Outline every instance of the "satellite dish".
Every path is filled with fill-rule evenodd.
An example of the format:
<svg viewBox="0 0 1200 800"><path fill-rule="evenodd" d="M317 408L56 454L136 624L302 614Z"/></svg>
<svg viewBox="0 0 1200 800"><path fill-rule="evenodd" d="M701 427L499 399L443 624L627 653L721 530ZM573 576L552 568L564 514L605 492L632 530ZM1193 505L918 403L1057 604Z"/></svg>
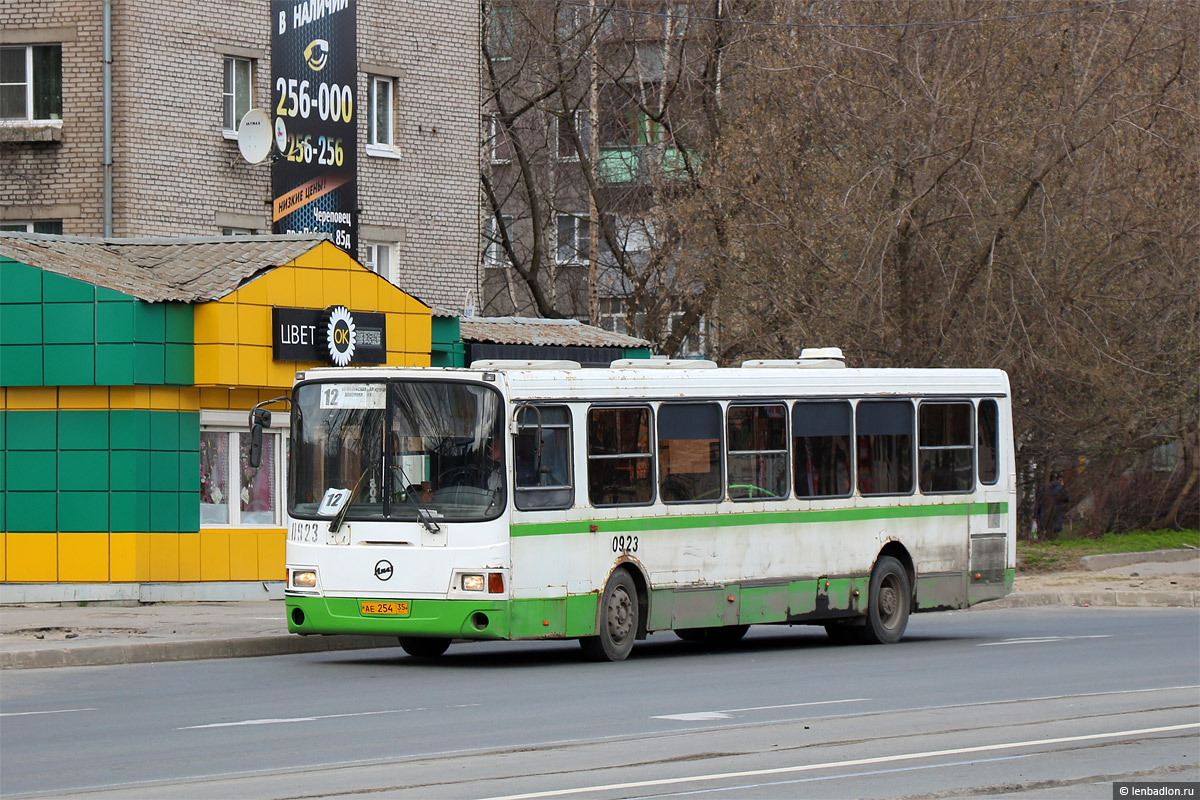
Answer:
<svg viewBox="0 0 1200 800"><path fill-rule="evenodd" d="M248 163L255 164L261 163L270 153L272 142L272 132L270 120L267 114L261 109L251 109L243 117L238 128L238 148L241 155Z"/></svg>

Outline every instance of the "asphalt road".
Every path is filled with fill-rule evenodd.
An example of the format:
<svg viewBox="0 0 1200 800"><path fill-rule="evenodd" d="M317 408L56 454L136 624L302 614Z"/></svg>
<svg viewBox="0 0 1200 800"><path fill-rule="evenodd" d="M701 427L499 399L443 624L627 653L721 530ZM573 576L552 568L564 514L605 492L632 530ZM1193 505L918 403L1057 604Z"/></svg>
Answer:
<svg viewBox="0 0 1200 800"><path fill-rule="evenodd" d="M819 629L756 628L738 647L718 651L657 633L621 664L584 664L575 642L456 645L437 662L419 662L396 650L346 651L251 659L7 671L0 682L0 796L12 797L220 798L224 797L609 798L687 796L740 798L964 796L1111 797L1114 779L1200 781L1200 613L1193 609L1036 608L914 616L904 643L881 647L832 646Z"/></svg>

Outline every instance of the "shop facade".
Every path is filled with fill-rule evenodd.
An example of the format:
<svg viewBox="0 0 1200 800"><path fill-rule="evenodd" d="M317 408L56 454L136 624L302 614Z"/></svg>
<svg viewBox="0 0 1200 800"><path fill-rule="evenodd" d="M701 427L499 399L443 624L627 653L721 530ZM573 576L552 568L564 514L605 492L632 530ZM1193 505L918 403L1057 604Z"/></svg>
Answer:
<svg viewBox="0 0 1200 800"><path fill-rule="evenodd" d="M249 467L247 413L253 405L288 393L296 371L323 364L429 366L431 350L431 309L320 237L304 236L106 240L12 235L0 240L0 602L194 599L266 596L284 575L283 503L288 445L286 404L277 404L259 468Z"/></svg>

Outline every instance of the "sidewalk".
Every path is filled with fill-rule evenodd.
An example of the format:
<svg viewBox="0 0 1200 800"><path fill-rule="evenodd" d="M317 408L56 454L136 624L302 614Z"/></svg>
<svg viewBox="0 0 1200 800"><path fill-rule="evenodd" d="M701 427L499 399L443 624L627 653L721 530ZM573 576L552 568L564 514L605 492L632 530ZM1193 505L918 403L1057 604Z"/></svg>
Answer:
<svg viewBox="0 0 1200 800"><path fill-rule="evenodd" d="M278 600L158 603L137 605L57 604L46 603L0 606L0 669L84 666L275 655L308 652L397 646L395 638L360 636L300 636L287 633L284 602ZM1176 550L1169 555L1150 553L1132 556L1151 560L1126 562L1091 571L1017 577L1014 593L1005 598L976 606L977 610L1053 605L1092 606L1169 606L1200 607L1200 553L1177 562Z"/></svg>

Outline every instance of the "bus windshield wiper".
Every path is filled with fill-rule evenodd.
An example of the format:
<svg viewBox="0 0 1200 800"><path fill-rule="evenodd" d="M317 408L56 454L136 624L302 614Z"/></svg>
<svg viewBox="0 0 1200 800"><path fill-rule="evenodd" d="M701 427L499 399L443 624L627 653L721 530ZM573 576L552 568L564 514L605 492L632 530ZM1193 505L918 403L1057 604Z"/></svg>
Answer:
<svg viewBox="0 0 1200 800"><path fill-rule="evenodd" d="M431 533L436 533L440 532L440 527L434 519L432 513L420 503L412 492L408 491L408 487L415 485L410 482L405 473L401 464L397 462L395 467L399 473L404 486L402 494L405 498L411 501L416 511L417 519L424 528Z"/></svg>

